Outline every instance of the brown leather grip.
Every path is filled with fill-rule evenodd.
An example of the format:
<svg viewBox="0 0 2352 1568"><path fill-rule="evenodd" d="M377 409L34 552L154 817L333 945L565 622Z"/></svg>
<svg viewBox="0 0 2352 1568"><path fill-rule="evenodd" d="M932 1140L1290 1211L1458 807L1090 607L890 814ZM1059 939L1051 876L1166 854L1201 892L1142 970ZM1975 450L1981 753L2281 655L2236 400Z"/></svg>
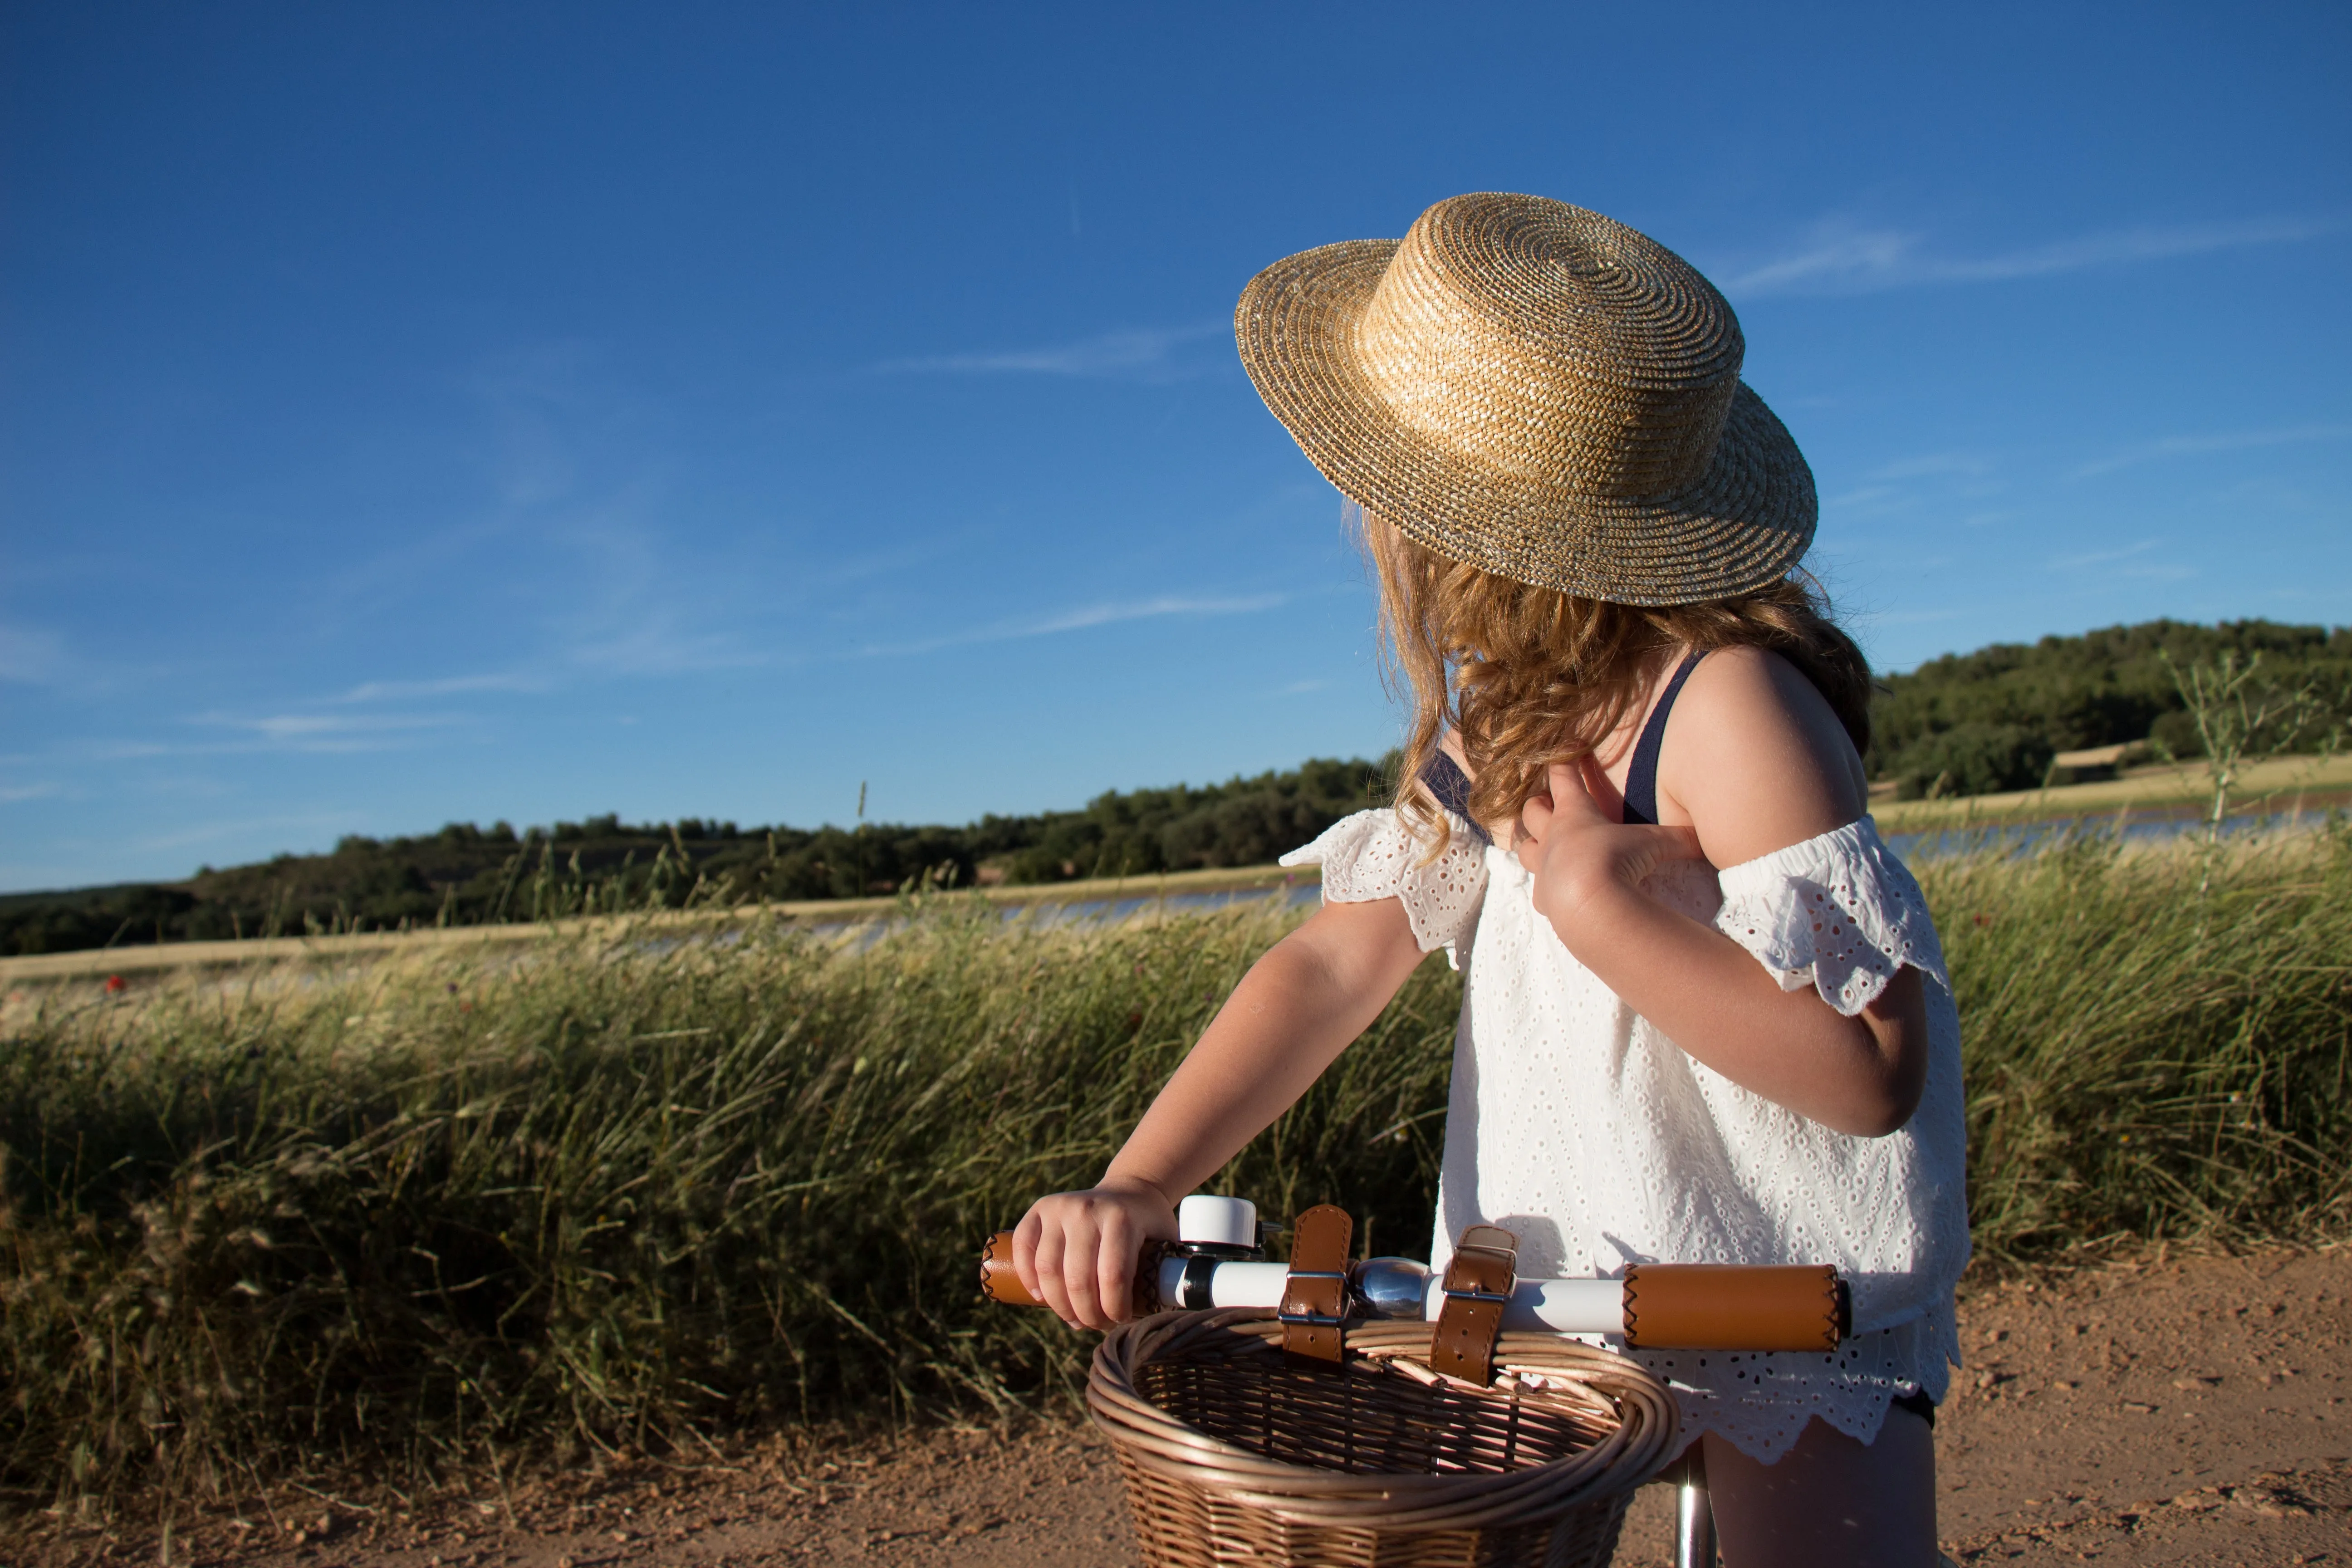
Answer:
<svg viewBox="0 0 2352 1568"><path fill-rule="evenodd" d="M1353 1222L1344 1211L1331 1205L1318 1205L1302 1213L1294 1223L1294 1243L1280 1310L1284 1352L1337 1363L1342 1359L1342 1323L1345 1316L1347 1279Z"/></svg>
<svg viewBox="0 0 2352 1568"><path fill-rule="evenodd" d="M980 1284L985 1297L998 1303L1017 1306L1040 1307L1047 1304L1030 1294L1019 1278L1013 1262L1013 1231L1008 1230L993 1234L985 1245L980 1258ZM1148 1239L1139 1254L1133 1281L1130 1316L1144 1317L1158 1310L1158 1269L1167 1244Z"/></svg>
<svg viewBox="0 0 2352 1568"><path fill-rule="evenodd" d="M980 1283L984 1295L1001 1304L1034 1307L1045 1305L1031 1294L1023 1284L1013 1264L1013 1230L1006 1230L995 1234L989 1238L980 1258Z"/></svg>
<svg viewBox="0 0 2352 1568"><path fill-rule="evenodd" d="M1433 1337L1429 1365L1439 1373L1484 1385L1492 1380L1493 1358L1503 1314L1516 1282L1516 1236L1496 1226L1469 1226L1456 1245L1444 1279L1444 1300Z"/></svg>
<svg viewBox="0 0 2352 1568"><path fill-rule="evenodd" d="M1629 1348L1741 1351L1834 1351L1850 1331L1848 1302L1832 1266L1636 1265L1624 1269L1624 1338Z"/></svg>

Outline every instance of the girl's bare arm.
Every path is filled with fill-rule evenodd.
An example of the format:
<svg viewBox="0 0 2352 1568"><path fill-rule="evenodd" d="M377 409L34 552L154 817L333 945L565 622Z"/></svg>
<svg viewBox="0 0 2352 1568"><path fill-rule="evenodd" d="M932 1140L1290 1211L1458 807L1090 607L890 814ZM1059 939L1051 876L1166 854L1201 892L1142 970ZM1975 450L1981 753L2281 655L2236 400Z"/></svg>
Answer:
<svg viewBox="0 0 2352 1568"><path fill-rule="evenodd" d="M1717 931L1674 912L1638 891L1638 881L1667 858L1703 858L1718 866L1735 865L1843 826L1862 816L1867 790L1851 744L1821 696L1785 661L1758 649L1728 649L1709 657L1693 676L1670 720L1660 777L1661 826L1626 826L1605 814L1594 797L1616 794L1593 767L1552 769L1551 791L1523 813L1517 855L1536 878L1535 903L1577 958L1691 1056L1756 1093L1844 1133L1877 1137L1906 1122L1924 1088L1927 1062L1926 1004L1920 975L1907 966L1860 1016L1843 1016L1811 990L1785 993L1748 952Z"/></svg>
<svg viewBox="0 0 2352 1568"><path fill-rule="evenodd" d="M1286 1110L1376 1017L1423 956L1398 899L1327 905L1261 958L1244 977L1094 1188L1039 1199L1016 1228L1013 1262L1024 1286L1074 1327L1104 1328L1129 1316L1134 1259L1145 1238L1175 1238L1174 1204L1219 1169Z"/></svg>

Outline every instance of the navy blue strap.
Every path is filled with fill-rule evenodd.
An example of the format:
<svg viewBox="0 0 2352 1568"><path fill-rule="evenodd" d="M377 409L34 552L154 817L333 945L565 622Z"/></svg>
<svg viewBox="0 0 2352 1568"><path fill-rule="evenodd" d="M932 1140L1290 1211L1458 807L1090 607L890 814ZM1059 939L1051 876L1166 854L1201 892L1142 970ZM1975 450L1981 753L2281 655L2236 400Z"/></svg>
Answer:
<svg viewBox="0 0 2352 1568"><path fill-rule="evenodd" d="M1487 830L1471 816L1468 805L1473 783L1455 762L1444 752L1433 752L1421 773L1421 780L1444 808L1463 820L1482 845L1491 845L1493 841Z"/></svg>
<svg viewBox="0 0 2352 1568"><path fill-rule="evenodd" d="M1689 654L1678 667L1652 711L1635 747L1623 794L1625 824L1654 825L1657 821L1657 766L1668 714L1686 679L1705 654L1703 650Z"/></svg>

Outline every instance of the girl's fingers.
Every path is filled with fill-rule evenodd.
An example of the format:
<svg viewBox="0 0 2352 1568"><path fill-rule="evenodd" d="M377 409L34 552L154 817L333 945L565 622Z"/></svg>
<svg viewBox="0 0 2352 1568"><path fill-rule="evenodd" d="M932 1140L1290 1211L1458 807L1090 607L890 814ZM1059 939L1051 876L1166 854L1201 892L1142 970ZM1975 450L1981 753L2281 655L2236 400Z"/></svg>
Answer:
<svg viewBox="0 0 2352 1568"><path fill-rule="evenodd" d="M1696 828L1686 826L1654 827L1654 832L1668 836L1674 847L1668 858L1705 859L1705 852Z"/></svg>
<svg viewBox="0 0 2352 1568"><path fill-rule="evenodd" d="M1565 820L1618 826L1601 809L1600 801L1606 776L1595 758L1587 752L1573 768L1554 763L1549 771L1556 816ZM1653 842L1662 847L1660 859L1704 858L1696 830L1686 826L1675 826L1631 825L1633 830L1651 836Z"/></svg>
<svg viewBox="0 0 2352 1568"><path fill-rule="evenodd" d="M1072 1321L1070 1295L1065 1285L1063 1265L1070 1247L1065 1226L1058 1225L1045 1226L1036 1247L1034 1266L1036 1278L1033 1293L1066 1323ZM1016 1259L1018 1256L1018 1243L1016 1239Z"/></svg>
<svg viewBox="0 0 2352 1568"><path fill-rule="evenodd" d="M1073 1222L1073 1244L1065 1253L1060 1281L1067 1309L1060 1314L1073 1327L1100 1327L1097 1294L1097 1265L1102 1239L1090 1216L1082 1223Z"/></svg>
<svg viewBox="0 0 2352 1568"><path fill-rule="evenodd" d="M1045 1226L1034 1205L1015 1227L1013 1248L1013 1264L1022 1285L1034 1301L1046 1299L1040 1293L1036 1254Z"/></svg>
<svg viewBox="0 0 2352 1568"><path fill-rule="evenodd" d="M1608 824L1610 820L1599 805L1593 776L1599 770L1589 753L1575 764L1551 763L1547 770L1552 812L1563 826Z"/></svg>
<svg viewBox="0 0 2352 1568"><path fill-rule="evenodd" d="M1550 801L1542 795L1531 798L1522 808L1517 821L1518 839L1524 841L1539 841L1549 827L1553 815Z"/></svg>
<svg viewBox="0 0 2352 1568"><path fill-rule="evenodd" d="M1637 858L1630 863L1634 879L1645 877L1658 867L1672 861L1705 858L1695 830L1685 826L1638 826L1619 830L1639 836L1640 849Z"/></svg>
<svg viewBox="0 0 2352 1568"><path fill-rule="evenodd" d="M1577 766L1578 780L1582 786L1586 800L1591 805L1594 814L1605 820L1612 820L1600 804L1602 800L1617 794L1594 754L1588 752L1579 759ZM1622 821L1622 812L1613 820Z"/></svg>
<svg viewBox="0 0 2352 1568"><path fill-rule="evenodd" d="M1588 753L1572 763L1551 763L1547 768L1548 795L1533 798L1523 807L1512 848L1529 871L1542 876L1555 851L1544 842L1548 837L1595 847L1590 852L1607 855L1621 874L1637 881L1654 868L1669 860L1705 858L1696 832L1691 827L1623 824L1601 808L1606 776L1596 760Z"/></svg>
<svg viewBox="0 0 2352 1568"><path fill-rule="evenodd" d="M1575 764L1553 763L1547 767L1548 794L1533 797L1522 809L1519 821L1521 838L1538 842L1555 828L1569 828L1612 824L1599 805L1588 770L1598 770L1589 753Z"/></svg>
<svg viewBox="0 0 2352 1568"><path fill-rule="evenodd" d="M1131 1315L1137 1257L1151 1226L1125 1201L1091 1194L1061 1194L1038 1202L1013 1232L1013 1266L1024 1287L1072 1328L1105 1330Z"/></svg>
<svg viewBox="0 0 2352 1568"><path fill-rule="evenodd" d="M1104 1321L1095 1326L1106 1328L1127 1318L1132 1292L1132 1276L1139 1243L1123 1210L1114 1210L1104 1227L1097 1261L1099 1312Z"/></svg>

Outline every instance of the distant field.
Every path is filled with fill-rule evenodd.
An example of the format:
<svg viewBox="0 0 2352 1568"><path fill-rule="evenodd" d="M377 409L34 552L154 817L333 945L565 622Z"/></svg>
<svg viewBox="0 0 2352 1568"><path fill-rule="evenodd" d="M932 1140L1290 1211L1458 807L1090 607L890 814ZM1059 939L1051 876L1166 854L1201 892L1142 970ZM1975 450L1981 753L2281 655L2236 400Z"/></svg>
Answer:
<svg viewBox="0 0 2352 1568"><path fill-rule="evenodd" d="M908 906L899 897L877 897L767 903L581 917L547 921L310 936L183 942L0 958L0 984L263 963L306 958L336 959L473 949L515 949L570 937L625 930L642 936L688 935L761 922L798 930L851 927L895 918ZM959 891L948 896L1011 911L1048 906L1152 904L1164 900L1317 883L1318 870L1267 865Z"/></svg>
<svg viewBox="0 0 2352 1568"><path fill-rule="evenodd" d="M537 931L531 949L417 942L350 963L327 953L230 972L184 972L113 994L84 982L18 986L0 1020L0 1494L25 1501L365 1467L380 1478L689 1443L694 1434L844 1415L910 1417L1062 1399L1084 1347L1033 1316L984 1308L971 1284L972 1247L1038 1193L1091 1178L1250 962L1301 917L1280 899L1105 925L1016 922L964 894L921 900L865 946L777 921L751 921L733 942L677 942L667 916ZM2060 1257L2116 1238L2342 1236L2352 1218L2352 837L2336 827L2261 844L2122 853L2096 841L1923 864L1964 1016L1975 1242L1990 1260ZM1460 977L1433 962L1305 1100L1216 1181L1279 1215L1328 1199L1361 1215L1370 1248L1417 1254L1426 1244Z"/></svg>
<svg viewBox="0 0 2352 1568"><path fill-rule="evenodd" d="M389 932L169 943L0 958L0 984L268 962L301 955L356 956L433 948L536 944L573 927L597 929L648 920L680 932L740 923L756 916L802 927L851 925L889 917L901 907L893 897L803 900L660 913ZM2205 784L2192 764L2140 767L2114 781L1940 801L1873 802L1874 818L1890 834L2095 817L2119 812L2191 815L2206 805ZM1006 910L1047 905L1111 904L1315 882L1317 870L1265 865L988 889L968 894ZM2352 755L2330 759L2292 758L2253 765L2233 796L2233 812L2328 811L2352 801Z"/></svg>
<svg viewBox="0 0 2352 1568"><path fill-rule="evenodd" d="M2023 790L1937 801L1874 802L1873 812L1881 826L1890 831L1911 832L1948 826L2087 817L2126 810L2165 813L2201 813L2210 800L2210 786L2198 763L2139 766L2113 780L2039 790ZM2352 801L2352 754L2331 758L2289 757L2251 765L2232 792L2231 811L2237 813L2305 810L2322 812Z"/></svg>

